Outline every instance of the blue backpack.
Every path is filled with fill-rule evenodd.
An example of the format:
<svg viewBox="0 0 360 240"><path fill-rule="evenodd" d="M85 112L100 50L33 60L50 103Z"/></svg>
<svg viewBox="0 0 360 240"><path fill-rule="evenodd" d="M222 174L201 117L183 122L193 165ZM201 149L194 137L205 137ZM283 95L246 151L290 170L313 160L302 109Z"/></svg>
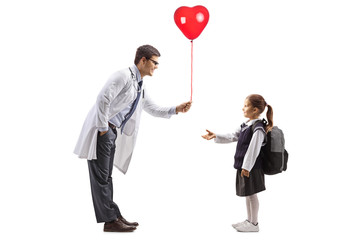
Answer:
<svg viewBox="0 0 360 240"><path fill-rule="evenodd" d="M285 148L285 141L283 131L276 126L274 126L271 131L268 132L266 136L266 143L261 149L261 154L263 155L262 166L264 173L268 175L272 175L280 173L287 170L288 154L287 150ZM267 123L265 119L257 121L253 125L252 130L254 130L256 124L261 121L265 124Z"/></svg>

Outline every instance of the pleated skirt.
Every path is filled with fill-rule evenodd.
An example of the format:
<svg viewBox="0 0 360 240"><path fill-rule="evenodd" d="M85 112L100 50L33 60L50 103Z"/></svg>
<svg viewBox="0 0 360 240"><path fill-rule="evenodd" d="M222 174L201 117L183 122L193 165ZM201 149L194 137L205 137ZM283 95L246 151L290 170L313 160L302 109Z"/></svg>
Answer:
<svg viewBox="0 0 360 240"><path fill-rule="evenodd" d="M266 190L265 185L265 180L264 173L262 169L251 169L249 178L245 176L241 177L241 170L237 170L236 177L236 194L239 196L249 196L262 191Z"/></svg>

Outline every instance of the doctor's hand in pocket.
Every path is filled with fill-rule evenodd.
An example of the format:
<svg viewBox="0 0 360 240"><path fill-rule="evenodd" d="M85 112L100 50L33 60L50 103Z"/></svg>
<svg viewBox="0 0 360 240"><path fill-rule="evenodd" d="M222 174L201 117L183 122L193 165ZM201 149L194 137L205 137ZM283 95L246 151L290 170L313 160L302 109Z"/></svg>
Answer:
<svg viewBox="0 0 360 240"><path fill-rule="evenodd" d="M205 131L209 132L205 135L202 135L203 138L207 140L210 140L216 138L216 135L212 132L208 130Z"/></svg>
<svg viewBox="0 0 360 240"><path fill-rule="evenodd" d="M107 132L108 131L103 131L98 133L100 134L98 135L102 136L106 134Z"/></svg>

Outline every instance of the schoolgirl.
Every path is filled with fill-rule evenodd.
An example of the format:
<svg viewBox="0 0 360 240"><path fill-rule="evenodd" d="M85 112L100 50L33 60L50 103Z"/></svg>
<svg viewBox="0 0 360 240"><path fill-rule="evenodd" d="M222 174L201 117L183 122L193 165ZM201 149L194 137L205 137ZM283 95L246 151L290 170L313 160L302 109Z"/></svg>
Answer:
<svg viewBox="0 0 360 240"><path fill-rule="evenodd" d="M265 183L264 174L262 168L262 155L260 151L261 147L266 144L266 133L272 129L273 125L273 111L271 106L267 104L263 97L257 94L252 94L245 99L243 110L244 116L248 121L242 124L234 133L228 134L216 134L206 129L207 134L202 136L204 139L209 140L213 139L217 143L228 143L237 141L237 145L234 160L234 166L237 170L236 179L236 194L242 197L246 197L247 216L247 220L232 225L238 232L258 232L259 230L258 218L259 204L257 193L265 190ZM262 121L259 117L264 111L267 106L267 111L266 115L267 121Z"/></svg>

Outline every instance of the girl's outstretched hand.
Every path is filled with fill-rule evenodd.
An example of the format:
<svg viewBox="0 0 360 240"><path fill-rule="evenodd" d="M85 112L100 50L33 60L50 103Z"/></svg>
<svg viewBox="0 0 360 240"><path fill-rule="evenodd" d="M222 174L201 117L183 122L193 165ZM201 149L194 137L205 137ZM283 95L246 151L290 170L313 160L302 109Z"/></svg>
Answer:
<svg viewBox="0 0 360 240"><path fill-rule="evenodd" d="M205 131L209 132L205 135L202 135L203 138L207 140L210 140L216 138L216 135L212 132L208 130Z"/></svg>

